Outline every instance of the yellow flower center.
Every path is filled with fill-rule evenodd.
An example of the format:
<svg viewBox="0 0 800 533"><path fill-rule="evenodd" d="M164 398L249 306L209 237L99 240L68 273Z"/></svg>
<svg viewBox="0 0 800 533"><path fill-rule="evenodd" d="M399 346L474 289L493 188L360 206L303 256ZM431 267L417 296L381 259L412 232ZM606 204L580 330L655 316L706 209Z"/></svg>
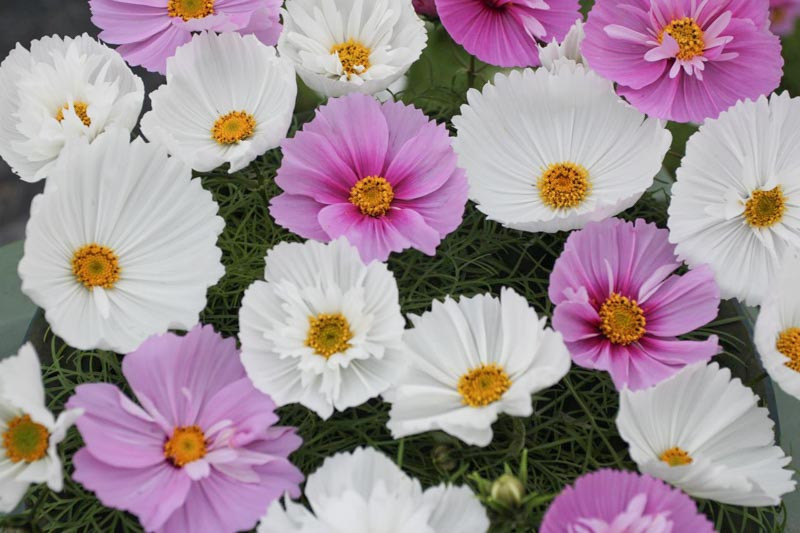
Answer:
<svg viewBox="0 0 800 533"><path fill-rule="evenodd" d="M674 447L667 450L660 455L660 460L666 463L671 467L687 465L693 462L693 460L689 453L679 447Z"/></svg>
<svg viewBox="0 0 800 533"><path fill-rule="evenodd" d="M790 327L779 334L776 344L776 348L780 353L790 359L783 364L796 372L800 372L800 327Z"/></svg>
<svg viewBox="0 0 800 533"><path fill-rule="evenodd" d="M746 202L744 216L749 225L756 228L767 228L779 223L782 219L786 209L786 198L783 194L781 186L778 186L768 191L760 190L755 190L748 201Z"/></svg>
<svg viewBox="0 0 800 533"><path fill-rule="evenodd" d="M86 127L91 126L91 120L87 114L88 104L78 101L72 103L72 106L76 114ZM64 111L69 110L70 104L66 104L58 110L55 117L58 122L62 122L64 118Z"/></svg>
<svg viewBox="0 0 800 533"><path fill-rule="evenodd" d="M646 320L643 310L639 307L637 302L617 293L612 293L600 307L599 314L601 320L600 327L601 332L614 344L627 345L637 341L646 334Z"/></svg>
<svg viewBox="0 0 800 533"><path fill-rule="evenodd" d="M215 0L169 0L167 7L169 17L179 17L186 21L193 19L202 18L214 14L214 6Z"/></svg>
<svg viewBox="0 0 800 533"><path fill-rule="evenodd" d="M360 42L353 39L349 39L345 42L334 45L331 49L331 54L337 54L344 71L347 75L348 79L354 74L361 74L370 68L370 63L369 58L372 51Z"/></svg>
<svg viewBox="0 0 800 533"><path fill-rule="evenodd" d="M172 437L164 444L164 456L172 462L177 467L182 467L187 464L200 459L206 455L206 444L204 434L200 427L193 425L194 426L179 427L175 428Z"/></svg>
<svg viewBox="0 0 800 533"><path fill-rule="evenodd" d="M508 375L501 366L493 363L480 365L460 377L457 388L462 397L463 404L473 407L479 407L488 405L499 400L510 387L512 383Z"/></svg>
<svg viewBox="0 0 800 533"><path fill-rule="evenodd" d="M29 415L25 414L12 419L7 425L7 429L2 436L3 445L10 460L15 463L24 461L29 463L37 461L46 456L50 435L48 430L42 425L32 421Z"/></svg>
<svg viewBox="0 0 800 533"><path fill-rule="evenodd" d="M220 145L228 145L235 144L252 136L254 133L256 126L255 118L249 113L242 111L235 111L219 117L212 128L212 136Z"/></svg>
<svg viewBox="0 0 800 533"><path fill-rule="evenodd" d="M349 199L351 203L359 208L362 214L377 217L385 215L389 210L394 197L393 189L390 183L386 179L376 176L369 176L358 181L351 189Z"/></svg>
<svg viewBox="0 0 800 533"><path fill-rule="evenodd" d="M71 261L72 271L77 280L89 289L96 287L111 289L120 279L120 269L117 255L110 248L93 243L82 247L75 252Z"/></svg>
<svg viewBox="0 0 800 533"><path fill-rule="evenodd" d="M331 314L322 314L309 317L309 328L306 340L306 345L314 349L316 354L328 358L335 354L343 352L350 348L349 342L352 338L353 334L346 318L341 313Z"/></svg>
<svg viewBox="0 0 800 533"><path fill-rule="evenodd" d="M537 184L542 201L551 208L572 208L582 204L591 188L588 170L581 165L570 162L549 165L539 179Z"/></svg>
<svg viewBox="0 0 800 533"><path fill-rule="evenodd" d="M664 34L667 33L676 40L679 48L676 58L682 60L690 60L697 56L703 55L705 47L704 38L704 32L691 16L674 20L663 29L659 36L659 42L663 42Z"/></svg>

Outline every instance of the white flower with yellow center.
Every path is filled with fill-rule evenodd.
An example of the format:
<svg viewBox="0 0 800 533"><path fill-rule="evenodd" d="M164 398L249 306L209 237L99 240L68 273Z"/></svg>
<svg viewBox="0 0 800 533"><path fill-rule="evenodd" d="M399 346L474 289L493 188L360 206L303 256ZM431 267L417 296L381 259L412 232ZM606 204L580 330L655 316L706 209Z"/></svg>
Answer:
<svg viewBox="0 0 800 533"><path fill-rule="evenodd" d="M62 466L56 446L63 440L68 429L82 413L82 409L65 410L56 419L46 406L44 389L41 378L39 361L35 350L29 342L19 350L18 354L0 361L0 513L8 513L14 510L23 498L31 483L46 483L51 490L61 491L63 483Z"/></svg>
<svg viewBox="0 0 800 533"><path fill-rule="evenodd" d="M584 27L584 23L581 19L577 19L561 43L554 38L546 46L538 45L539 51L539 57L542 67L552 71L556 70L559 62L565 60L569 60L582 65L586 66L580 50L581 43L585 37Z"/></svg>
<svg viewBox="0 0 800 533"><path fill-rule="evenodd" d="M670 241L675 243L678 255L692 268L701 264L709 264L714 271L723 298L736 298L749 305L761 305L769 286L775 283L781 263L790 254L800 253L800 134L800 98L790 98L788 93L736 104L717 119L706 121L687 143L686 154L676 176L669 212Z"/></svg>
<svg viewBox="0 0 800 533"><path fill-rule="evenodd" d="M80 349L105 349L123 353L131 352L150 336L172 329L191 329L198 321L200 311L205 307L207 289L218 281L224 272L216 242L225 222L216 215L218 206L198 180L192 180L189 168L159 148L138 139L131 143L129 133L123 130L112 130L98 137L92 144L72 143L65 148L43 194L35 198L27 227L24 254L19 266L23 292L42 308L53 332L73 347Z"/></svg>
<svg viewBox="0 0 800 533"><path fill-rule="evenodd" d="M277 57L275 49L264 45L253 35L244 36L232 32L220 34L205 32L195 36L188 44L181 46L167 62L167 83L151 93L152 109L142 119L142 132L150 141L164 145L170 154L182 160L197 171L208 172L227 162L231 173L241 170L266 151L277 147L284 138L291 123L297 91L294 69L290 62Z"/></svg>
<svg viewBox="0 0 800 533"><path fill-rule="evenodd" d="M629 446L629 452L641 472L657 477L679 488L691 496L730 504L746 506L764 506L779 505L782 495L793 491L795 487L791 470L784 468L791 460L775 443L774 426L767 409L758 406L759 398L738 379L731 379L731 371L716 364L700 363L688 366L674 376L650 388L632 392L628 389L621 390L620 409L616 423L620 434Z"/></svg>
<svg viewBox="0 0 800 533"><path fill-rule="evenodd" d="M568 372L571 362L569 353L559 333L545 327L546 318L540 319L524 298L510 289L503 289L499 298L481 295L456 301L448 297L443 302L434 301L431 311L419 316L410 316L414 326L403 337L409 353L410 369L385 396L392 404L388 426L395 438L437 429L444 431L472 445L487 446L492 440L492 425L500 413L523 417L532 415L531 395L556 383Z"/></svg>
<svg viewBox="0 0 800 533"><path fill-rule="evenodd" d="M309 502L311 509L287 499L284 508L279 501L273 502L258 527L258 533L486 533L489 527L489 520L483 507L468 487L441 484L423 491L419 481L409 476L383 454L371 448L359 448L350 453L340 453L327 458L319 469L308 477L305 488L305 496Z"/></svg>
<svg viewBox="0 0 800 533"><path fill-rule="evenodd" d="M268 252L266 258L265 281L257 281L246 290L240 312L240 339L242 347L242 360L248 375L258 389L270 395L278 405L300 403L327 420L335 410L342 411L382 394L405 367L405 357L402 351L404 320L400 311L398 289L393 275L384 264L377 262L364 264L357 251L343 237L328 244L310 241L303 244L281 243Z"/></svg>
<svg viewBox="0 0 800 533"><path fill-rule="evenodd" d="M515 71L507 75L500 74L480 92L472 88L468 94L468 103L452 121L459 133L453 144L470 184L470 197L489 218L511 228L534 232L554 232L582 228L587 222L603 220L631 207L652 184L671 142L671 135L659 121L648 118L616 96L611 83L571 61L559 61L553 73L546 69Z"/></svg>
<svg viewBox="0 0 800 533"><path fill-rule="evenodd" d="M374 94L387 88L402 76L420 56L427 40L424 23L416 14L410 0L288 0L283 11L284 29L278 44L280 54L294 63L299 75L310 88L326 96L335 97L354 92Z"/></svg>
<svg viewBox="0 0 800 533"><path fill-rule="evenodd" d="M786 259L760 310L755 326L754 339L763 366L773 380L788 394L800 399L800 258L792 256Z"/></svg>
<svg viewBox="0 0 800 533"><path fill-rule="evenodd" d="M24 181L35 182L47 177L65 144L72 139L81 138L91 141L108 128L115 127L130 131L135 127L144 99L144 84L128 67L118 53L84 34L75 38L54 36L32 41L29 50L18 44L0 65L0 114L3 118L0 128L0 155Z"/></svg>

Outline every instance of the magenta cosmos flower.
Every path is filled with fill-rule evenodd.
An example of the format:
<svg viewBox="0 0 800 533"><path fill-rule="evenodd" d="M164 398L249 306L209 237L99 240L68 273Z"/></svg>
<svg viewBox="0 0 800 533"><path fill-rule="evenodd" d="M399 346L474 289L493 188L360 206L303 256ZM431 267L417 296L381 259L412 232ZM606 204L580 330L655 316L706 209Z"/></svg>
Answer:
<svg viewBox="0 0 800 533"><path fill-rule="evenodd" d="M578 0L434 0L439 16L450 36L470 53L487 63L505 67L538 66L539 62L537 42L545 43L553 40L562 41L573 24L580 17Z"/></svg>
<svg viewBox="0 0 800 533"><path fill-rule="evenodd" d="M166 73L166 60L173 55L178 47L190 41L193 33L208 30L219 32L235 31L244 34L255 34L258 39L271 46L276 44L281 32L279 12L283 0L90 0L92 22L102 30L98 38L108 43L120 45L117 50L131 66L141 66L151 71Z"/></svg>
<svg viewBox="0 0 800 533"><path fill-rule="evenodd" d="M291 139L287 139L282 146L284 157L275 181L285 192L272 200L270 211L276 222L303 237L325 242L344 236L357 248L365 263L374 259L385 261L391 253L414 247L431 256L443 238L458 227L462 219L467 199L467 183L464 171L456 166L456 159L446 127L431 121L418 109L398 102L379 103L367 95L353 94L332 100L317 111L316 117Z"/></svg>
<svg viewBox="0 0 800 533"><path fill-rule="evenodd" d="M146 530L173 533L211 531L223 533L251 529L273 501L288 491L294 498L300 495L298 485L304 477L286 458L302 444L294 428L273 426L278 419L272 399L255 389L245 374L234 339L223 339L209 327L197 326L184 337L168 334L151 338L123 359L123 372L141 407L130 400L115 386L108 384L89 384L79 386L67 406L86 410L78 426L86 446L75 454L73 478L95 493L104 505L136 514Z"/></svg>
<svg viewBox="0 0 800 533"><path fill-rule="evenodd" d="M718 339L714 335L703 341L680 340L676 338L707 324L717 316L720 299L720 292L710 267L703 265L682 276L670 275L681 266L674 252L675 246L668 242L668 231L639 219L634 224L613 218L601 222L589 224L583 230L571 233L550 277L549 296L554 305L553 327L562 334L575 363L581 366L609 371L618 390L626 386L634 390L644 388L666 379L688 364L709 359L719 351Z"/></svg>
<svg viewBox="0 0 800 533"><path fill-rule="evenodd" d="M417 13L421 15L425 15L433 17L437 15L435 0L412 0L413 7Z"/></svg>
<svg viewBox="0 0 800 533"><path fill-rule="evenodd" d="M545 515L539 533L711 533L715 531L709 519L698 512L696 505L690 497L660 480L633 472L604 469L593 473L586 474L578 478L573 485L564 489L551 505Z"/></svg>
<svg viewBox="0 0 800 533"><path fill-rule="evenodd" d="M795 29L798 17L800 17L800 0L770 0L770 13L771 25L770 29L775 33L781 35L789 35L793 33Z"/></svg>
<svg viewBox="0 0 800 533"><path fill-rule="evenodd" d="M741 99L755 99L774 90L780 82L783 63L779 39L768 30L768 0L598 0L588 18L582 52L590 67L601 75L617 83L619 93L640 110L655 117L682 122L701 122L707 118L714 118Z"/></svg>

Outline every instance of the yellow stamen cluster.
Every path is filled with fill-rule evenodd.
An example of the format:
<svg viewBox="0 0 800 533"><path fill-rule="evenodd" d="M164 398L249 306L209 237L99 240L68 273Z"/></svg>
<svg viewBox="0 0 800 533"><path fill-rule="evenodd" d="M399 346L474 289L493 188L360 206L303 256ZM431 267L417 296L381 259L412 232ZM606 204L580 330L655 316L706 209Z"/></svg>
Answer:
<svg viewBox="0 0 800 533"><path fill-rule="evenodd" d="M659 36L659 42L663 42L664 34L668 34L676 40L679 48L676 58L682 60L690 60L703 54L705 49L704 34L702 29L692 17L684 17L683 18L674 20L663 29Z"/></svg>
<svg viewBox="0 0 800 533"><path fill-rule="evenodd" d="M222 145L229 145L234 144L251 137L254 133L257 125L254 116L244 111L234 111L219 117L213 126L211 131L213 139L218 143Z"/></svg>
<svg viewBox="0 0 800 533"><path fill-rule="evenodd" d="M314 349L315 353L327 359L335 354L343 352L350 348L349 341L354 337L346 317L339 313L333 314L327 314L323 313L316 316L309 316L309 328L306 340L306 345Z"/></svg>
<svg viewBox="0 0 800 533"><path fill-rule="evenodd" d="M394 197L394 192L390 183L382 177L374 176L369 176L358 181L351 189L349 199L351 203L359 208L362 214L377 217L385 215L389 210Z"/></svg>
<svg viewBox="0 0 800 533"><path fill-rule="evenodd" d="M693 462L693 460L689 453L679 447L674 447L667 450L660 455L660 460L672 467L687 465Z"/></svg>
<svg viewBox="0 0 800 533"><path fill-rule="evenodd" d="M369 58L372 51L360 42L353 39L348 39L347 41L333 46L331 49L331 54L337 54L342 64L343 70L347 75L348 79L355 74L361 74L370 68L370 63Z"/></svg>
<svg viewBox="0 0 800 533"><path fill-rule="evenodd" d="M167 7L169 17L179 17L186 21L193 19L203 18L214 13L214 6L215 0L169 0Z"/></svg>
<svg viewBox="0 0 800 533"><path fill-rule="evenodd" d="M82 247L75 252L71 261L72 271L77 280L87 288L101 287L105 289L111 289L119 280L121 271L117 255L110 248L93 243Z"/></svg>
<svg viewBox="0 0 800 533"><path fill-rule="evenodd" d="M50 433L44 426L33 421L29 415L25 414L12 419L8 422L6 431L2 435L3 446L9 459L14 463L23 462L35 462L45 457L48 448Z"/></svg>
<svg viewBox="0 0 800 533"><path fill-rule="evenodd" d="M74 111L83 124L88 128L91 124L91 120L88 115L88 104L78 101L71 103ZM58 110L55 117L58 122L62 122L64 119L64 112L70 108L70 104L66 104Z"/></svg>
<svg viewBox="0 0 800 533"><path fill-rule="evenodd" d="M462 397L462 403L474 407L480 407L488 405L499 400L510 387L512 383L508 375L501 366L493 363L480 365L460 377L457 388Z"/></svg>
<svg viewBox="0 0 800 533"><path fill-rule="evenodd" d="M164 456L168 459L177 467L182 467L189 463L203 458L206 454L206 446L205 435L199 426L193 425L194 426L176 427L172 436L164 445Z"/></svg>
<svg viewBox="0 0 800 533"><path fill-rule="evenodd" d="M646 334L646 319L644 313L636 301L616 293L612 293L602 305L598 313L601 320L599 328L604 335L614 344L627 345L637 341Z"/></svg>
<svg viewBox="0 0 800 533"><path fill-rule="evenodd" d="M551 164L543 173L539 179L537 184L540 196L543 202L551 208L574 208L581 204L586 198L591 188L588 170L581 165L570 162Z"/></svg>
<svg viewBox="0 0 800 533"><path fill-rule="evenodd" d="M767 228L779 223L783 218L786 208L786 199L780 185L770 190L755 190L748 201L746 202L744 216L746 221L751 227L760 228Z"/></svg>
<svg viewBox="0 0 800 533"><path fill-rule="evenodd" d="M800 327L790 327L781 332L778 337L776 344L776 349L783 355L790 359L783 364L796 372L800 372Z"/></svg>

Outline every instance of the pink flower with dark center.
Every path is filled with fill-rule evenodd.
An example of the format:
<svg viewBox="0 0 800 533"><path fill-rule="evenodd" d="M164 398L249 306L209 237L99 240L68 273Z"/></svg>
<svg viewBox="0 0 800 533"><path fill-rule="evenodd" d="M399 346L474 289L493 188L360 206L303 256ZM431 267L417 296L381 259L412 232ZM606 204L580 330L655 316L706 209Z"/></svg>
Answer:
<svg viewBox="0 0 800 533"><path fill-rule="evenodd" d="M437 16L437 12L436 7L435 0L411 0L414 8L418 14L433 17Z"/></svg>
<svg viewBox="0 0 800 533"><path fill-rule="evenodd" d="M640 110L655 117L681 122L701 122L707 118L714 118L741 99L755 99L774 90L780 82L783 63L779 39L768 30L768 0L597 0L585 27L586 37L582 45L582 53L593 70L618 84L618 92Z"/></svg>
<svg viewBox="0 0 800 533"><path fill-rule="evenodd" d="M398 102L379 103L371 97L363 94L352 94L345 97L329 100L328 104L318 109L316 117L291 139L287 139L282 146L284 157L275 181L285 192L271 200L270 211L276 222L302 237L327 242L343 236L357 249L365 263L375 259L385 261L391 253L412 247L433 256L442 239L457 228L462 219L467 199L468 186L464 171L456 166L457 160L447 129L430 120L418 109Z"/></svg>
<svg viewBox="0 0 800 533"><path fill-rule="evenodd" d="M682 340L678 338L708 323L717 316L720 299L720 292L710 268L705 264L680 277L672 273L681 266L668 239L668 231L639 219L634 224L613 218L587 225L583 230L572 233L554 267L550 278L549 297L554 304L553 327L562 334L574 362L580 366L608 371L618 389L625 387L635 390L648 387L665 379L691 363L708 360L720 351L717 337L712 335L704 341Z"/></svg>
<svg viewBox="0 0 800 533"><path fill-rule="evenodd" d="M294 428L274 426L278 419L273 401L254 387L244 372L234 338L223 339L209 327L197 326L184 337L168 334L151 338L123 360L123 373L140 404L134 403L115 386L101 383L81 385L67 404L71 408L83 408L86 412L77 425L86 446L74 455L74 479L96 494L104 505L128 511L137 516L145 530L169 533L212 531L221 533L252 529L273 501L287 492L297 498L303 475L286 458L302 444Z"/></svg>
<svg viewBox="0 0 800 533"><path fill-rule="evenodd" d="M779 35L791 35L795 30L797 20L800 16L800 0L770 0L770 9L771 31Z"/></svg>
<svg viewBox="0 0 800 533"><path fill-rule="evenodd" d="M662 481L647 475L617 470L604 469L579 477L572 486L566 487L550 506L541 524L540 533L711 533L715 531L709 519L697 511L696 505L689 496Z"/></svg>
<svg viewBox="0 0 800 533"><path fill-rule="evenodd" d="M208 30L218 32L238 32L242 34L252 34L269 46L276 45L282 29L279 20L279 11L283 0L89 0L93 23L101 29L99 38L107 43L119 45L117 50L131 66L141 66L151 71L166 73L166 60L173 55L178 47L190 41L193 33Z"/></svg>
<svg viewBox="0 0 800 533"><path fill-rule="evenodd" d="M444 26L453 39L464 47L467 51L486 63L506 67L539 66L537 43L545 43L555 39L561 42L579 15L579 0L435 0L439 16Z"/></svg>

